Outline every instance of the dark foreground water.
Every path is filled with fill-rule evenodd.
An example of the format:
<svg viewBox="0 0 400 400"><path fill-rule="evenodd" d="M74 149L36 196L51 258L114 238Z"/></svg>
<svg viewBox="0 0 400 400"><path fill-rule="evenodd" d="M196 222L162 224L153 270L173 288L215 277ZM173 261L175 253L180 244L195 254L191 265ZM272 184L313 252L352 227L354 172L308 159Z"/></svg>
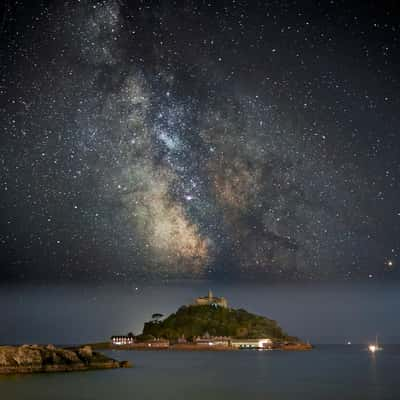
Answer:
<svg viewBox="0 0 400 400"><path fill-rule="evenodd" d="M75 373L47 374L0 378L0 398L6 400L21 399L60 400L64 399L95 400L139 399L204 400L222 399L277 400L291 399L300 400L304 399L339 400L400 399L400 346L390 345L378 354L372 355L359 346L335 346L322 346L310 352L263 352L251 351L229 352L161 352L116 351L108 353L119 359L128 359L135 363L135 367L131 369L112 370Z"/></svg>

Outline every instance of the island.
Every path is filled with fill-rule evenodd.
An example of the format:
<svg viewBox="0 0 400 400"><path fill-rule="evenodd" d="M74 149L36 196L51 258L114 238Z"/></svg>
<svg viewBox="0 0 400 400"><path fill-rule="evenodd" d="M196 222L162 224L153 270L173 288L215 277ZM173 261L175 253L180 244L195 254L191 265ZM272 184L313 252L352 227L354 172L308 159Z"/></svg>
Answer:
<svg viewBox="0 0 400 400"><path fill-rule="evenodd" d="M74 349L59 348L52 345L43 346L39 345L23 345L21 346L0 346L0 374L15 374L45 372L58 372L81 371L99 369L104 369L127 368L131 366L129 362L125 361L120 362L93 351L89 345Z"/></svg>
<svg viewBox="0 0 400 400"><path fill-rule="evenodd" d="M158 313L152 314L152 320L145 323L142 332L138 336L131 333L124 335L114 335L109 342L93 344L96 348L131 349L184 350L236 350L243 349L286 350L309 350L313 348L311 344L303 342L295 336L291 336L284 332L275 320L253 314L243 309L230 308L226 299L222 297L215 297L210 290L207 296L199 297L191 304L182 306L175 312L165 318L163 314Z"/></svg>

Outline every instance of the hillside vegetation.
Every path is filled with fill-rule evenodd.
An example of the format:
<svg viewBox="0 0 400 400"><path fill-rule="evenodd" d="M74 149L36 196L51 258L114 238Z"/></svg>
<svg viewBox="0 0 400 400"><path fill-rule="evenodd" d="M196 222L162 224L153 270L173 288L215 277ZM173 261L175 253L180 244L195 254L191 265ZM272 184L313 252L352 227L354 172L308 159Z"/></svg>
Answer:
<svg viewBox="0 0 400 400"><path fill-rule="evenodd" d="M296 340L296 338L290 337L280 328L276 321L250 313L242 309L231 309L206 305L204 306L183 306L174 313L163 320L154 320L145 323L142 336L144 338L154 337L175 340L183 336L188 339L198 336L202 336L207 333L212 336L229 336L235 338L246 338L269 337L279 340Z"/></svg>

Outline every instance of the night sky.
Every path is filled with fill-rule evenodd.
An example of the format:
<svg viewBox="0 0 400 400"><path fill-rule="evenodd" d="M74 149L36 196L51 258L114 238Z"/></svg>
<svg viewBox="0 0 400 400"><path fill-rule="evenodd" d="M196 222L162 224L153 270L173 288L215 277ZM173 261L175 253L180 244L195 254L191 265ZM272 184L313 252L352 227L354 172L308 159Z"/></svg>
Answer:
<svg viewBox="0 0 400 400"><path fill-rule="evenodd" d="M400 8L396 1L137 1L119 0L21 1L2 1L0 25L0 243L1 281L121 281L189 279L222 281L351 280L397 279L400 260Z"/></svg>

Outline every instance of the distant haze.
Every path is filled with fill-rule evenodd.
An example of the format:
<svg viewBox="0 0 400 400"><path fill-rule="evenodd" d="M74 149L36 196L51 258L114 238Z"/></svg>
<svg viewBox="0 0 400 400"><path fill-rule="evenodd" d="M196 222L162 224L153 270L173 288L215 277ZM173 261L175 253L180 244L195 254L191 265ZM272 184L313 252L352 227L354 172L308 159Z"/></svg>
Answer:
<svg viewBox="0 0 400 400"><path fill-rule="evenodd" d="M348 340L354 343L366 343L374 339L377 333L382 343L400 343L400 323L396 312L400 308L399 283L349 284L302 284L257 285L213 284L206 282L175 282L161 286L111 285L98 287L80 286L66 286L22 285L0 288L0 343L50 343L67 344L106 340L113 334L132 332L139 333L145 321L150 319L152 313L159 312L166 315L174 311L181 305L190 303L194 297L206 294L210 286L214 294L226 297L231 307L240 308L275 319L290 334L315 343L343 343Z"/></svg>

